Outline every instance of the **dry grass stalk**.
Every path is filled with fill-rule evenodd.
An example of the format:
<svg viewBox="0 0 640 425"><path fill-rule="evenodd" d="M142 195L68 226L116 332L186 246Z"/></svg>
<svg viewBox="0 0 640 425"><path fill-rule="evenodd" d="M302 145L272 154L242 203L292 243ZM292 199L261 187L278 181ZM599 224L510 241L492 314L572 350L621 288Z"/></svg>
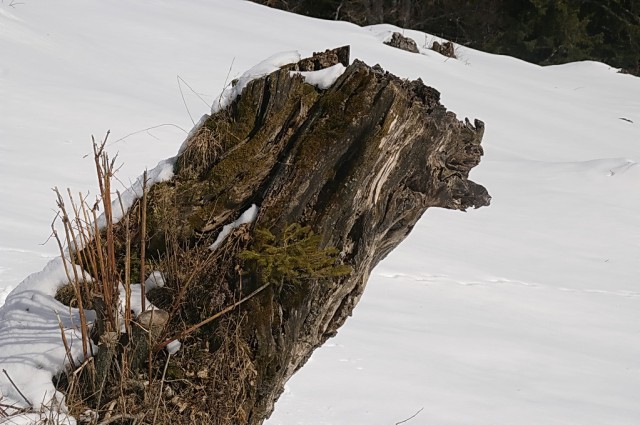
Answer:
<svg viewBox="0 0 640 425"><path fill-rule="evenodd" d="M155 351L159 351L164 348L169 344L174 341L184 338L196 330L238 307L245 302L251 299L270 285L270 282L267 282L245 297L206 319L190 327L179 333L178 335L164 341L156 346Z"/></svg>
<svg viewBox="0 0 640 425"><path fill-rule="evenodd" d="M131 323L132 319L131 310L131 276L130 278L131 270L131 250L130 219L125 210L120 193L117 193L119 203L124 218L125 234L125 277L124 281L125 297L124 322L125 331L129 335L131 335ZM144 304L142 308L144 311Z"/></svg>
<svg viewBox="0 0 640 425"><path fill-rule="evenodd" d="M116 191L118 204L123 216L122 222L116 226L113 213L112 179L115 172L115 161L110 159L105 151L108 134L99 144L93 139L94 160L100 193L98 200L91 206L81 194L76 200L68 190L71 208L66 207L62 194L56 187L57 203L60 211L52 223L52 232L58 244L66 273L79 314L84 356L87 360L77 370L62 322L59 318L61 336L68 361L74 371L65 373L66 379L62 382L70 409L81 412L86 410L87 403L94 406L96 411L95 424L101 415L102 403L110 404L109 418L101 418L108 423L142 417L127 410L132 406L126 394L132 378L138 375L132 368L132 350L135 344L131 342L134 320L132 313L131 287L132 281L132 236L131 215L126 211L121 195ZM146 203L148 187L148 179L145 171L143 186L143 195L138 206L140 213L136 224L140 233L140 268L141 300L134 300L140 303L143 311L147 308L144 287L146 272L145 262L146 228ZM114 344L106 344L115 349L112 353L104 353L105 345L101 345L96 357L89 357L90 338L97 344L108 339ZM123 271L120 269L116 252L117 239L124 243ZM87 323L86 308L96 309L97 317L93 325ZM154 380L152 352L148 360L149 389ZM58 235L55 224L59 220L63 223L64 243ZM119 285L125 289L121 313ZM100 364L93 359L105 359L106 363ZM156 340L147 342L151 348L156 344ZM159 406L154 401L156 414ZM123 339L121 330L128 335ZM102 209L102 218L97 218Z"/></svg>
<svg viewBox="0 0 640 425"><path fill-rule="evenodd" d="M153 419L152 421L152 425L155 425L157 418L158 410L160 403L162 399L161 395L163 394L163 390L165 382L166 375L170 359L171 359L171 354L169 353L166 360L165 365L161 379L160 387L159 391L160 395L157 399L156 405L154 411Z"/></svg>
<svg viewBox="0 0 640 425"><path fill-rule="evenodd" d="M83 302L83 297L80 288L81 284L75 263L73 261L74 253L78 246L74 241L74 249L68 247L67 251L70 256L67 256L54 225L56 218L52 225L53 234L57 242L66 274L74 289L79 311L83 355L87 358L88 352L88 329ZM54 190L57 196L57 203L62 219L67 243L71 243L71 237L68 235L73 232L70 219L65 208L63 199L58 189L56 187ZM71 265L73 273L73 279L69 271L68 261Z"/></svg>
<svg viewBox="0 0 640 425"><path fill-rule="evenodd" d="M141 301L141 305L143 312L145 309L146 300L145 289L145 261L144 261L146 253L146 220L147 198L147 171L145 170L143 174L143 191L140 212L141 210L141 216L140 253L141 260L140 269Z"/></svg>
<svg viewBox="0 0 640 425"><path fill-rule="evenodd" d="M247 242L248 232L242 229L222 247L215 251L209 250L211 233L190 241L194 245L182 247L180 229L171 225L179 213L168 196L165 205L148 204L148 175L144 172L142 198L127 212L122 197L116 190L116 203L112 206L112 179L116 170L114 164L104 150L109 133L99 144L93 139L94 158L100 196L92 206L81 193L76 199L68 190L71 208L66 208L62 195L56 190L60 218L64 226L64 244L57 234L54 220L52 230L64 259L64 265L79 311L85 361L73 372L67 371L57 387L65 392L67 404L75 416L90 407L96 416L91 423L113 423L134 419L148 423L167 423L168 417L180 421L188 415L194 421L207 423L213 410L206 404L185 402L194 397L210 397L201 386L183 386L165 380L170 361L178 363L180 368L191 367L192 361L182 355L165 357L164 370L158 365L159 351L171 342L186 337L208 346L209 341L194 335L195 331L232 311L266 288L268 283L244 297L225 282L220 270L236 264L240 241ZM166 305L169 319L159 332L136 332L141 324L133 317L132 308L139 300L131 300L133 280L140 285L142 311L147 309L145 278L150 268L147 264L148 225L147 210L152 218L152 229L157 232L158 219L167 225L160 230L165 232L165 249L157 267L174 285L163 293L169 295ZM225 348L218 354L206 355L212 359L221 357L232 366L219 365L213 385L225 387L235 384L226 381L235 373L249 373L250 359L239 337L224 342ZM219 275L215 282L218 297L208 310L185 313L192 287L202 292L202 277ZM234 396L234 400L221 401L230 418L243 418L241 406L245 396ZM59 320L61 336L70 366L76 367L61 319ZM181 392L180 401L176 403L164 402L164 389ZM151 347L140 359L135 357L137 344L141 339ZM95 308L97 318L93 324L87 324L86 308ZM170 331L169 323L183 322L182 332ZM123 217L119 224L114 221L113 208L120 208ZM93 358L88 356L93 344L102 343ZM238 388L232 394L241 394L246 389ZM223 322L236 320L227 316ZM224 329L221 335L232 331ZM98 219L100 209L103 217ZM114 343L104 343L108 339Z"/></svg>
<svg viewBox="0 0 640 425"><path fill-rule="evenodd" d="M58 320L59 328L60 328L61 336L65 350L65 352L71 368L74 369L76 368L75 362L72 355L71 350L66 337L65 330L60 317L57 311L55 313Z"/></svg>
<svg viewBox="0 0 640 425"><path fill-rule="evenodd" d="M199 128L190 141L178 165L182 170L195 174L199 174L206 170L201 166L204 164L211 164L218 159L223 150L223 148L214 131L206 126Z"/></svg>
<svg viewBox="0 0 640 425"><path fill-rule="evenodd" d="M2 371L5 375L12 385L24 400L30 407L32 409L33 409L33 405L31 401L24 395L20 389L15 383L8 373L5 369L2 369Z"/></svg>

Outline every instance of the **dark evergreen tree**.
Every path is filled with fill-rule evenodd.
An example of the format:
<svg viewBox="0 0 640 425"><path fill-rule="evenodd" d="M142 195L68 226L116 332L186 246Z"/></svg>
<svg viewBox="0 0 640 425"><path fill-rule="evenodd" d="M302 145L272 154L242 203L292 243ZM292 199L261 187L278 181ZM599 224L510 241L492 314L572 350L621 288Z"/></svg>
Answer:
<svg viewBox="0 0 640 425"><path fill-rule="evenodd" d="M640 0L421 0L253 0L263 4L318 18L350 21L360 25L367 25L385 22L438 35L455 42L491 52L507 54L540 64L554 64L587 59L603 61L631 73L640 74Z"/></svg>

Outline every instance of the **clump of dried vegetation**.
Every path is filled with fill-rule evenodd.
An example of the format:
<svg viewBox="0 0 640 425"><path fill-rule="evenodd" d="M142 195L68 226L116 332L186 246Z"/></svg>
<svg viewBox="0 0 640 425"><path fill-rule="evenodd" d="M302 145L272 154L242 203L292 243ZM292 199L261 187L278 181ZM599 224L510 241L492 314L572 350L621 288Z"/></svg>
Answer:
<svg viewBox="0 0 640 425"><path fill-rule="evenodd" d="M53 379L56 388L64 394L69 413L81 423L100 424L166 424L180 423L243 424L248 420L246 401L255 395L255 360L246 331L252 327L241 306L272 284L281 288L309 279L342 276L350 272L350 268L337 265L337 249L319 249L319 237L308 227L293 224L277 237L265 228L253 232L249 223L234 229L219 248L210 249L216 231L185 237L179 224L180 212L173 197L177 196L171 182L148 186L145 172L140 198L127 209L119 192L112 187L116 166L105 150L108 134L103 141L93 143L96 172L100 194L97 202L89 203L86 196L74 197L69 190L65 196L55 188L59 213L52 225L53 236L59 247L69 283L58 290L56 299L79 311L83 361L79 364L74 359L61 322L61 337L67 352L66 369ZM162 274L163 284L148 288L148 275ZM211 142L199 152L206 163ZM183 344L180 350L169 350L178 340ZM62 224L62 234L55 228L58 221ZM149 226L148 213L152 216L153 225Z"/></svg>
<svg viewBox="0 0 640 425"><path fill-rule="evenodd" d="M105 150L107 137L100 144L94 142L94 153L100 197L92 206L83 197L75 198L68 192L69 208L59 190L55 189L64 235L59 235L52 223L52 229L63 257L69 283L58 290L56 299L79 310L84 362L76 365L63 332L61 333L68 355L68 368L55 379L56 387L65 394L70 413L82 422L99 424L228 423L239 423L243 421L242 401L246 388L231 388L246 381L245 376L252 373L248 347L238 335L244 317L241 311L232 311L255 293L236 300L237 294L217 276L229 277L222 271L239 269L239 259L232 253L245 246L249 239L248 229L238 229L221 249L214 251L207 249L211 242L205 239L184 243L172 222L178 218L170 200L157 195L155 205L147 205L149 190L145 173L141 196L127 212L119 193L112 188L116 161L109 158ZM165 222L153 231L162 233L163 252L148 252L147 215L149 208ZM210 308L204 311L190 310L187 306L189 298L194 296L211 298ZM146 278L155 271L161 271L165 285L149 290L145 287ZM171 354L164 348L180 338L185 348ZM95 310L96 321L87 321L88 309ZM114 213L116 207L122 219L118 222ZM210 282L201 282L202 276L211 276ZM207 325L207 333L197 333ZM215 398L216 393L226 397ZM136 316L134 311L144 311Z"/></svg>

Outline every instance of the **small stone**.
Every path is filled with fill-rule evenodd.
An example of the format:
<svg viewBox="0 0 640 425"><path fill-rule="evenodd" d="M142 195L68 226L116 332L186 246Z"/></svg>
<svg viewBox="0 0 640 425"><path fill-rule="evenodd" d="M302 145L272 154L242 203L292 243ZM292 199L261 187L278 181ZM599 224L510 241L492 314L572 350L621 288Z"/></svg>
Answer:
<svg viewBox="0 0 640 425"><path fill-rule="evenodd" d="M413 39L406 37L397 32L394 32L390 40L385 42L384 44L400 49L414 53L419 53L418 47L416 43Z"/></svg>
<svg viewBox="0 0 640 425"><path fill-rule="evenodd" d="M443 42L442 44L436 41L434 41L432 45L431 50L432 50L444 56L451 58L456 58L454 44L450 41Z"/></svg>
<svg viewBox="0 0 640 425"><path fill-rule="evenodd" d="M148 310L143 312L138 316L137 321L140 325L146 329L148 329L151 327L157 327L164 326L169 319L169 315L166 311L158 309L154 309L152 310Z"/></svg>

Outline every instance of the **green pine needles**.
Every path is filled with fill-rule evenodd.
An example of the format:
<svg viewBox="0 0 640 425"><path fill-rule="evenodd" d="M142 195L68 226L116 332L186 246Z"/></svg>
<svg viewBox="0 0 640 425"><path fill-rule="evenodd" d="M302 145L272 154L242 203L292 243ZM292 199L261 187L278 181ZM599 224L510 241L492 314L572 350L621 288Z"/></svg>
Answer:
<svg viewBox="0 0 640 425"><path fill-rule="evenodd" d="M303 279L340 277L350 274L352 270L350 266L337 263L339 250L334 247L319 249L320 235L315 234L309 226L304 226L294 223L287 227L279 239L267 229L261 228L255 230L255 238L252 249L246 250L240 253L240 258L253 263L260 274L264 282L297 282Z"/></svg>

